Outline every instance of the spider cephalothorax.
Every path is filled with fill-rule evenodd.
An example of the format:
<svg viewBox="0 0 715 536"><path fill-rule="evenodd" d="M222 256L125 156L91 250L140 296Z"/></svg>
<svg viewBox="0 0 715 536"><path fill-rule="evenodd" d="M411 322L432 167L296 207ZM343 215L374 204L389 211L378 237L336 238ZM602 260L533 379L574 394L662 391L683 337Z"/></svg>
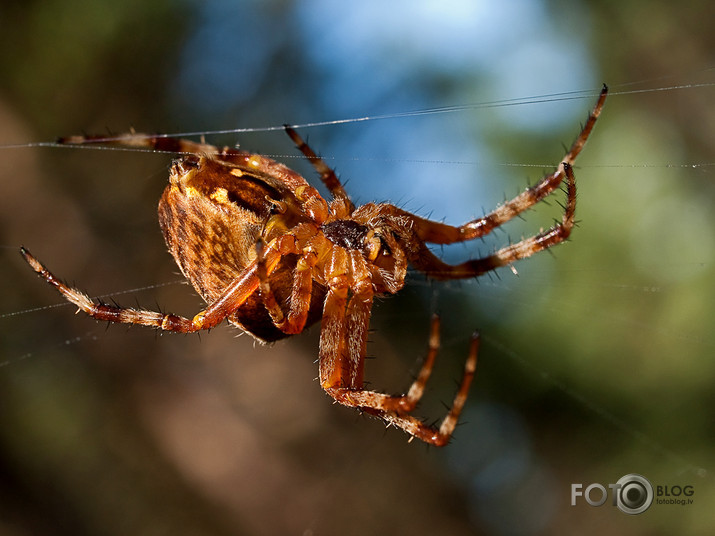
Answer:
<svg viewBox="0 0 715 536"><path fill-rule="evenodd" d="M285 127L288 134L313 165L333 197L328 203L302 176L276 161L243 150L216 147L175 138L130 134L113 139L74 137L63 140L66 144L103 143L145 147L185 154L172 165L169 182L159 202L159 221L169 249L183 273L209 306L191 319L175 315L96 303L82 292L61 282L24 248L21 253L35 271L84 312L100 320L147 325L169 331L186 333L210 329L225 319L263 341L273 341L297 333L320 319L319 379L324 390L338 402L377 416L428 443L443 445L450 440L476 368L478 337L473 335L463 377L452 407L438 429L430 426L410 415L421 397L439 347L439 318L432 318L428 354L415 381L405 395L392 396L364 389L363 372L369 323L374 295L393 294L403 288L408 264L432 278L443 280L472 278L527 257L567 239L573 226L576 195L572 164L585 143L606 100L605 86L580 134L556 170L492 212L458 227L422 218L387 203L369 203L355 208L334 172L305 143L291 127ZM567 200L562 221L548 230L505 247L488 256L450 266L432 253L427 244L449 244L479 238L521 213L557 189L566 180Z"/></svg>

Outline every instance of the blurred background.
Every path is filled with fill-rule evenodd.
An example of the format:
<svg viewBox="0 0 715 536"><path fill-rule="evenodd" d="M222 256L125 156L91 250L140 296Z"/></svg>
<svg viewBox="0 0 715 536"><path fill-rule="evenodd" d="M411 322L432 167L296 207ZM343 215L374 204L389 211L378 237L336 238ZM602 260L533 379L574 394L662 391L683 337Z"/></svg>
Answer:
<svg viewBox="0 0 715 536"><path fill-rule="evenodd" d="M715 119L713 6L711 2L530 0L427 2L229 1L3 1L0 5L0 145L0 535L447 534L709 534L715 524L714 446L715 314ZM156 220L156 203L166 183L170 155L25 146L71 134L140 131L169 133L268 127L366 117L374 119L300 130L338 172L356 202L390 201L417 213L456 225L481 215L551 170L576 135L604 81L613 93L577 166L579 225L569 243L516 265L518 277L507 269L473 282L432 283L413 273L403 292L374 306L367 376L372 388L396 393L407 388L425 352L430 314L438 311L443 317L443 346L419 416L440 420L455 390L474 328L483 334L477 378L451 446L431 449L331 401L316 383L319 328L271 346L260 346L226 325L199 336L162 335L148 329L106 326L79 314L30 271L16 250L22 243L59 276L106 300L193 315L203 306L167 253ZM610 505L571 504L571 484L613 483L628 473L640 473L657 486L693 486L692 506L653 504L645 514L630 516ZM482 241L438 250L449 261L473 257L535 232L560 217L562 194ZM318 182L285 135L279 129L209 137L209 142L234 145L273 156ZM450 113L408 115L404 113L456 105Z"/></svg>

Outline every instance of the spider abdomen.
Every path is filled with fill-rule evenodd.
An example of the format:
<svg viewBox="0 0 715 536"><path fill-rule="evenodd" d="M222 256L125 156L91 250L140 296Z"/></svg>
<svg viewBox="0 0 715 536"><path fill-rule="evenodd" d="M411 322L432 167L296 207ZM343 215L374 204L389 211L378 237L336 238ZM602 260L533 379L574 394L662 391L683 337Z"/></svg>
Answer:
<svg viewBox="0 0 715 536"><path fill-rule="evenodd" d="M227 287L238 278L246 267L256 259L256 244L278 200L284 212L279 216L286 226L300 220L301 216L293 196L278 185L271 184L270 179L245 169L233 168L207 157L190 156L177 162L172 168L170 181L161 198L158 206L159 222L168 248L182 272L206 303L210 304L216 301ZM228 317L229 322L243 329L261 341L270 342L289 336L275 326L264 306L259 292L254 292L243 305ZM270 276L271 287L279 303L289 304L297 255L285 255ZM324 291L317 287L307 322L314 323L320 316Z"/></svg>

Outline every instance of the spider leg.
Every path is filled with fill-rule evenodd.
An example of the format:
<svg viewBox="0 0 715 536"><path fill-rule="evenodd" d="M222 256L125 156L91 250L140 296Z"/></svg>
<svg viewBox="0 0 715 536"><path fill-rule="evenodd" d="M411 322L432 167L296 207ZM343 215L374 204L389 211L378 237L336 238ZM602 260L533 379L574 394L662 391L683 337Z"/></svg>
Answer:
<svg viewBox="0 0 715 536"><path fill-rule="evenodd" d="M428 343L428 351L417 376L411 385L406 395L397 398L400 409L407 412L413 411L417 404L422 397L427 382L431 374L440 345L440 322L439 315L432 315L430 333Z"/></svg>
<svg viewBox="0 0 715 536"><path fill-rule="evenodd" d="M293 282L290 299L290 307L287 315L278 303L271 287L268 276L267 257L261 241L257 245L257 272L260 282L259 287L263 303L276 327L287 334L296 334L302 332L305 326L310 308L312 291L312 267L315 263L315 255L299 257L293 273ZM296 247L292 236L286 235L279 240L277 245L281 250L288 249L280 247L280 243L292 241L292 248L287 252L294 253L300 253Z"/></svg>
<svg viewBox="0 0 715 536"><path fill-rule="evenodd" d="M322 388L337 388L358 389L362 387L362 379L364 364L364 355L349 356L347 352L347 329L346 312L349 282L347 276L349 260L345 250L341 248L333 248L325 273L325 278L328 283L328 289L325 300L321 325L321 335L319 349L319 377Z"/></svg>
<svg viewBox="0 0 715 536"><path fill-rule="evenodd" d="M221 150L213 145L191 141L187 139L165 136L131 132L115 136L103 136L99 135L83 136L78 135L59 138L57 143L68 145L87 145L91 144L102 145L113 145L149 149L164 152L187 154L218 154Z"/></svg>
<svg viewBox="0 0 715 536"><path fill-rule="evenodd" d="M58 139L58 143L68 145L83 145L94 144L103 146L108 145L149 149L164 152L175 153L185 155L197 155L219 160L270 177L277 178L291 190L301 192L300 197L301 202L307 203L306 210L310 216L321 222L327 217L327 205L315 188L311 187L301 175L287 167L269 158L235 148L227 147L220 148L210 144L200 143L185 139L168 136L152 135L132 132L116 136L72 136Z"/></svg>
<svg viewBox="0 0 715 536"><path fill-rule="evenodd" d="M594 107L590 113L579 135L572 145L568 152L562 160L562 161L572 165L576 158L583 148L603 108L608 92L608 88L606 84L604 84Z"/></svg>
<svg viewBox="0 0 715 536"><path fill-rule="evenodd" d="M608 88L604 85L597 101L589 115L580 133L562 160L562 163L555 172L547 175L538 182L487 215L456 227L414 216L397 209L398 212L411 218L417 235L421 240L436 244L448 244L470 240L485 236L495 228L505 223L530 208L550 194L560 186L565 174L565 164L572 165L584 146L593 129L605 103L608 92Z"/></svg>
<svg viewBox="0 0 715 536"><path fill-rule="evenodd" d="M132 132L116 136L72 136L58 139L58 143L68 145L83 145L94 144L103 146L110 145L150 149L158 151L187 155L192 154L216 159L251 171L260 173L267 177L276 178L294 192L300 192L300 201L307 204L306 209L307 213L321 223L327 216L327 205L315 188L311 187L301 175L284 165L269 158L235 148L227 147L220 148L210 144L200 143L185 139L168 136L152 135ZM346 195L346 203L350 203Z"/></svg>
<svg viewBox="0 0 715 536"><path fill-rule="evenodd" d="M331 281L325 303L320 345L320 382L325 391L338 402L347 406L358 408L370 414L377 416L426 442L441 446L448 442L464 405L476 366L478 339L474 338L462 381L452 407L438 430L409 415L423 395L425 385L430 375L439 346L439 321L437 317L433 318L429 342L429 352L419 374L406 395L394 396L363 389L364 360L366 351L367 336L373 293L368 275L355 267L359 262L359 253L335 248L325 278ZM349 286L348 273L348 262L353 266L354 283ZM353 292L348 300L348 287Z"/></svg>
<svg viewBox="0 0 715 536"><path fill-rule="evenodd" d="M466 402L469 389L476 370L479 340L478 333L473 335L461 382L450 409L438 429L429 425L409 414L414 408L422 396L425 385L430 375L439 346L439 323L437 317L433 317L428 356L423 365L418 377L413 383L406 395L393 396L363 389L359 386L342 387L323 385L327 393L337 401L347 406L358 408L362 411L380 418L389 424L402 429L407 433L425 442L438 446L446 445L450 439ZM341 370L352 372L351 367L337 367L332 372L338 372L337 379ZM324 360L321 354L321 379L324 372L322 366ZM361 375L349 374L350 379Z"/></svg>
<svg viewBox="0 0 715 536"><path fill-rule="evenodd" d="M479 334L475 332L472 336L469 351L460 385L449 411L438 428L430 426L410 415L401 412L376 410L372 408L361 408L367 413L372 414L384 420L390 425L399 427L412 436L436 446L445 446L451 438L467 399L469 389L475 374L477 362L479 345Z"/></svg>
<svg viewBox="0 0 715 536"><path fill-rule="evenodd" d="M402 395L388 395L371 391L363 391L350 390L347 396L351 405L364 408L370 406L379 411L408 413L413 411L423 396L426 384L431 374L440 344L440 321L438 315L432 317L427 355L422 364L419 372L406 394ZM360 317L357 313L356 309L351 299L352 317L348 310L348 317L353 319L354 332L348 327L347 332L351 334L358 333L359 325L365 325L365 321L370 319L364 311ZM362 345L354 350L364 352L365 350ZM362 373L353 375L361 377ZM342 393L337 396L344 398Z"/></svg>
<svg viewBox="0 0 715 536"><path fill-rule="evenodd" d="M500 249L493 254L482 258L469 260L457 265L451 265L444 262L436 256L423 244L420 249L411 260L412 264L419 270L424 272L430 277L443 280L476 277L497 268L509 265L518 260L526 258L538 252L551 247L567 239L573 229L576 200L576 191L575 178L572 167L564 162L563 166L567 180L567 202L561 222L545 231Z"/></svg>
<svg viewBox="0 0 715 536"><path fill-rule="evenodd" d="M497 227L512 219L537 203L554 191L560 184L566 172L565 168L572 165L587 141L602 110L609 89L604 85L597 101L581 131L562 160L562 164L556 172L546 176L537 183L506 203L487 215L467 223L459 227L459 232L463 240L469 240L483 236L487 234Z"/></svg>
<svg viewBox="0 0 715 536"><path fill-rule="evenodd" d="M35 272L83 312L96 319L112 322L145 325L168 331L187 333L212 328L222 321L245 302L259 286L258 267L255 261L248 266L238 278L225 289L220 297L192 319L172 314L167 314L154 311L119 307L95 302L81 291L65 284L55 276L25 248L21 248L21 254ZM274 269L281 255L276 252L269 252L266 256L266 267L268 274Z"/></svg>
<svg viewBox="0 0 715 536"><path fill-rule="evenodd" d="M349 208L349 212L352 212L355 208L349 197L333 169L328 166L323 159L316 154L313 150L300 136L294 129L285 124L285 131L298 148L310 162L319 174L321 180L332 194L333 198L342 199L346 202Z"/></svg>

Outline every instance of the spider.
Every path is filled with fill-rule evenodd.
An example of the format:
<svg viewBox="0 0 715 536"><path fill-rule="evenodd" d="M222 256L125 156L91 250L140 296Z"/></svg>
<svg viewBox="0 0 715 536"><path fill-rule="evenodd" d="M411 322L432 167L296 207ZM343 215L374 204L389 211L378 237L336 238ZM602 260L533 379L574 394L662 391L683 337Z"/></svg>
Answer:
<svg viewBox="0 0 715 536"><path fill-rule="evenodd" d="M556 170L488 214L457 227L419 217L389 203L368 203L356 208L332 169L288 125L284 128L299 150L310 161L333 198L328 203L300 174L269 158L234 148L222 148L183 139L130 133L113 139L77 136L59 140L64 144L108 143L183 154L171 167L169 182L158 204L159 222L169 249L184 275L209 305L192 318L95 302L84 293L60 281L23 246L20 253L36 273L82 311L98 320L151 326L162 330L184 333L210 329L225 320L267 343L298 333L320 319L319 384L335 401L371 414L429 444L440 446L448 444L463 408L476 369L479 335L473 334L462 379L450 410L437 428L411 415L422 396L439 348L440 318L432 317L426 360L406 394L393 396L365 389L363 375L371 309L375 295L396 294L404 285L408 265L436 280L474 278L567 240L574 223L576 192L572 165L589 136L606 100L606 85L580 133ZM493 254L454 265L445 263L432 253L427 244L450 244L480 238L531 207L556 190L565 178L567 198L562 220L548 230L497 250Z"/></svg>

